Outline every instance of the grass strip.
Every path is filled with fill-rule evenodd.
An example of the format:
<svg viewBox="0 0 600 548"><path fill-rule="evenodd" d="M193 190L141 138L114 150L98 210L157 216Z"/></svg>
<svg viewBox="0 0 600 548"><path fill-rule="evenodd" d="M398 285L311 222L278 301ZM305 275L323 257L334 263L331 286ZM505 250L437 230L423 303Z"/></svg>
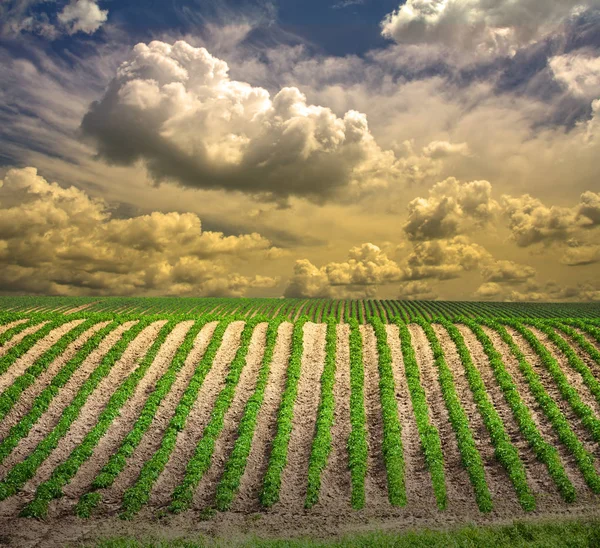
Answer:
<svg viewBox="0 0 600 548"><path fill-rule="evenodd" d="M431 474L433 487L438 507L443 510L447 505L447 493L445 479L444 462L439 433L436 427L430 422L429 411L425 392L421 384L419 368L411 340L411 336L406 324L397 317L394 322L398 327L406 377L421 443L427 465Z"/></svg>
<svg viewBox="0 0 600 548"><path fill-rule="evenodd" d="M96 319L88 319L66 333L55 343L39 357L17 378L0 395L0 421L3 420L18 400L24 390L31 386L35 381L59 356L63 354L68 346L75 341L87 330L97 323Z"/></svg>
<svg viewBox="0 0 600 548"><path fill-rule="evenodd" d="M393 374L391 353L388 343L386 327L378 317L372 317L370 321L375 333L378 353L379 387L383 427L382 450L386 468L388 499L393 506L406 506L405 467L401 434L401 424L399 418L396 397L396 388Z"/></svg>
<svg viewBox="0 0 600 548"><path fill-rule="evenodd" d="M334 391L336 364L337 321L332 318L327 321L325 348L325 362L320 381L321 387L321 395L318 409L314 436L309 459L307 492L304 504L306 508L310 508L318 502L321 485L321 475L327 464L332 445L332 435L331 430L334 420Z"/></svg>
<svg viewBox="0 0 600 548"><path fill-rule="evenodd" d="M224 426L225 416L231 405L243 370L247 362L247 356L255 327L261 320L254 317L245 324L240 340L240 344L234 358L231 363L222 389L217 397L211 413L211 419L203 430L202 435L196 446L194 453L187 465L183 480L174 490L171 503L169 508L173 513L178 513L188 508L193 501L193 495L198 484L210 467L216 442Z"/></svg>
<svg viewBox="0 0 600 548"><path fill-rule="evenodd" d="M463 465L467 472L474 490L476 500L479 510L483 512L490 512L493 507L491 496L486 480L484 466L469 425L469 420L461 404L457 393L453 374L448 365L441 345L430 323L423 319L419 319L415 322L421 326L429 342L433 353L435 365L438 371L438 377L444 402L455 434ZM497 450L504 449L499 446Z"/></svg>
<svg viewBox="0 0 600 548"><path fill-rule="evenodd" d="M51 381L34 400L31 408L28 413L24 416L12 427L7 435L0 443L0 464L7 458L18 444L20 440L26 436L41 417L48 409L52 401L62 387L66 384L73 374L107 335L123 322L123 318L112 322L98 331L89 339L84 344L79 350L58 372Z"/></svg>
<svg viewBox="0 0 600 548"><path fill-rule="evenodd" d="M557 360L552 356L550 352L539 340L532 331L518 321L510 320L505 320L506 324L514 328L517 332L521 334L539 357L543 366L550 374L557 386L562 397L568 403L587 430L591 433L594 440L600 443L600 421L595 415L592 409L582 401L577 391L568 381Z"/></svg>
<svg viewBox="0 0 600 548"><path fill-rule="evenodd" d="M272 443L271 451L263 484L259 497L261 504L265 507L270 507L279 500L282 473L287 463L287 454L293 423L293 416L294 404L297 396L303 350L303 327L308 320L307 316L302 316L295 322L292 337L291 351L288 365L286 383L278 411L276 433Z"/></svg>
<svg viewBox="0 0 600 548"><path fill-rule="evenodd" d="M234 318L228 318L220 322L214 331L213 336L188 385L178 404L172 417L165 431L159 448L143 466L135 483L125 491L123 498L121 518L130 519L148 502L152 488L154 484L164 469L175 446L179 432L185 428L188 417L197 399L199 391L221 345L225 331Z"/></svg>
<svg viewBox="0 0 600 548"><path fill-rule="evenodd" d="M225 511L229 509L234 498L239 489L240 483L245 470L258 420L258 416L263 402L271 368L273 354L277 339L279 327L285 318L278 318L270 321L267 331L265 351L254 392L246 404L243 415L238 428L237 438L232 451L225 465L224 471L216 490L216 506L218 510Z"/></svg>
<svg viewBox="0 0 600 548"><path fill-rule="evenodd" d="M116 452L111 455L109 459L92 482L90 491L82 496L75 508L75 515L84 518L90 517L93 510L101 501L101 495L98 490L111 486L127 464L127 459L132 456L136 448L142 440L145 433L151 425L162 402L170 391L177 377L178 372L182 369L201 329L210 321L211 317L205 316L196 322L187 332L183 342L176 351L169 367L157 382L154 390L147 399L141 412L132 428L122 441Z"/></svg>
<svg viewBox="0 0 600 548"><path fill-rule="evenodd" d="M39 341L45 337L55 329L68 321L72 321L72 318L60 316L50 321L33 333L27 335L18 343L7 351L0 359L0 375L4 374L15 361L26 353Z"/></svg>
<svg viewBox="0 0 600 548"><path fill-rule="evenodd" d="M92 456L94 449L115 419L120 415L120 411L123 406L133 395L137 386L152 365L158 352L168 336L180 320L170 320L163 326L136 368L116 390L111 396L93 428L88 432L80 443L72 451L66 460L57 466L52 473L49 479L38 486L33 500L25 506L20 515L24 517L42 518L46 516L49 504L54 499L62 496L62 487L71 481L81 466L85 462Z"/></svg>
<svg viewBox="0 0 600 548"><path fill-rule="evenodd" d="M0 483L0 500L3 500L17 493L27 481L33 477L39 467L57 446L60 440L65 436L73 422L77 419L82 407L101 381L110 371L113 366L120 358L132 340L146 327L150 320L143 319L123 334L122 338L117 342L105 356L100 364L92 373L81 387L72 402L64 410L59 421L52 431L39 443L31 454L25 459L11 468L4 479Z"/></svg>
<svg viewBox="0 0 600 548"><path fill-rule="evenodd" d="M519 368L540 408L551 424L561 441L572 454L588 486L596 493L600 493L600 477L594 468L594 456L586 450L584 446L572 429L564 415L556 403L547 393L538 375L527 360L524 354L503 325L495 321L489 320L481 320L484 324L495 330L509 347L519 364ZM573 495L568 494L571 490L560 477L557 482L559 489L564 490L567 494L566 500L572 500Z"/></svg>

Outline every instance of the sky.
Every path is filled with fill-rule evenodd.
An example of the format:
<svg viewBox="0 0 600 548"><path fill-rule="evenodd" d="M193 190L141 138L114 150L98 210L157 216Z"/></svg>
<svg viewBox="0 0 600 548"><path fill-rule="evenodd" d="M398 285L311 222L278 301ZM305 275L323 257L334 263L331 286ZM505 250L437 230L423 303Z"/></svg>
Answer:
<svg viewBox="0 0 600 548"><path fill-rule="evenodd" d="M428 299L511 301L600 301L600 0L19 0L0 1L0 294L137 295Z"/></svg>

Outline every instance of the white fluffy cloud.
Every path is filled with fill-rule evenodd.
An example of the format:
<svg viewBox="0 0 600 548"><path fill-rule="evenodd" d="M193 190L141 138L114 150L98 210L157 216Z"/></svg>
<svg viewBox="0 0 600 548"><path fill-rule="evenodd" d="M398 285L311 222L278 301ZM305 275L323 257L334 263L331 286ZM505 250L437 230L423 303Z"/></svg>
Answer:
<svg viewBox="0 0 600 548"><path fill-rule="evenodd" d="M487 223L494 215L498 208L497 204L491 197L491 184L486 181L475 181L467 183L461 183L454 178L450 178L433 186L427 198L420 197L413 200L408 204L409 218L403 229L411 240L424 240L453 237L468 230L474 226L481 226Z"/></svg>
<svg viewBox="0 0 600 548"><path fill-rule="evenodd" d="M408 0L395 11L387 15L382 24L382 35L403 44L416 44L423 43L438 44L467 51L489 54L512 54L518 47L536 41L555 29L572 15L579 13L585 9L600 6L599 0Z"/></svg>
<svg viewBox="0 0 600 548"><path fill-rule="evenodd" d="M550 58L548 63L553 73L555 79L560 82L572 93L579 96L591 99L596 99L600 94L600 57L591 54L586 52L577 52L560 55Z"/></svg>
<svg viewBox="0 0 600 548"><path fill-rule="evenodd" d="M108 10L101 10L98 5L96 0L71 0L62 10L58 15L58 20L64 27L69 34L74 34L78 32L82 32L88 34L92 34L98 30L106 21L108 16Z"/></svg>
<svg viewBox="0 0 600 548"><path fill-rule="evenodd" d="M340 118L329 108L309 104L297 87L284 87L273 98L266 89L228 78L228 64L213 56L205 48L196 48L181 40L170 46L162 41L135 45L130 59L119 67L117 74L103 98L91 106L82 123L83 131L95 140L101 155L110 162L128 165L142 159L154 180L172 180L189 187L234 190L284 199L292 195L308 197L318 201L340 189L358 190L386 185L396 176L398 169L394 152L381 150L370 133L365 115L350 109Z"/></svg>
<svg viewBox="0 0 600 548"><path fill-rule="evenodd" d="M257 234L226 236L218 232L203 231L199 217L190 213L153 213L126 219L113 219L106 204L73 187L64 188L41 177L34 168L10 169L0 185L0 290L60 294L173 294L242 296L250 289L272 287L278 282L274 278L257 275L246 277L234 271L236 264L251 257L267 259L274 250L269 241Z"/></svg>

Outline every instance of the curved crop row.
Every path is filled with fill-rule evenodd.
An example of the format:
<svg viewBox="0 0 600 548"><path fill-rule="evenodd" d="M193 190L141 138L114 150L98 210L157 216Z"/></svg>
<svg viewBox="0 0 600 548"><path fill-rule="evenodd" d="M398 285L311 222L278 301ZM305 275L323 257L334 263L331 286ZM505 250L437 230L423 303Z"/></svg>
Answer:
<svg viewBox="0 0 600 548"><path fill-rule="evenodd" d="M70 318L61 316L50 321L34 332L26 336L17 344L9 349L0 359L0 375L4 374L13 364L15 361L26 353L39 341L48 335L52 331L68 321L73 320Z"/></svg>
<svg viewBox="0 0 600 548"><path fill-rule="evenodd" d="M564 415L554 400L549 396L535 371L504 326L495 321L489 320L483 320L484 324L497 331L505 343L510 347L511 351L518 361L520 369L530 389L542 411L552 425L560 440L573 455L584 478L589 487L596 493L600 493L600 477L594 468L594 456L586 450L584 446L572 429Z"/></svg>
<svg viewBox="0 0 600 548"><path fill-rule="evenodd" d="M18 444L20 440L26 436L41 417L48 409L53 399L90 354L101 342L105 337L125 320L117 319L96 332L58 372L44 389L34 400L30 410L10 430L8 434L0 443L0 462L7 458Z"/></svg>
<svg viewBox="0 0 600 548"><path fill-rule="evenodd" d="M406 377L421 443L424 453L426 462L431 474L434 492L439 509L445 509L447 504L447 496L444 467L444 462L439 433L436 427L430 422L429 411L425 392L421 384L419 368L411 341L411 336L406 324L397 318L395 322L399 329L400 339Z"/></svg>
<svg viewBox="0 0 600 548"><path fill-rule="evenodd" d="M305 316L297 320L294 326L291 350L288 367L285 387L280 404L277 417L277 430L272 443L271 453L260 496L260 501L263 506L269 507L276 503L279 499L282 474L287 462L288 447L292 429L294 404L297 396L303 350L303 327L308 320Z"/></svg>
<svg viewBox="0 0 600 548"><path fill-rule="evenodd" d="M238 429L237 438L230 456L225 465L224 471L217 487L216 496L216 506L221 511L228 510L239 488L241 479L246 468L257 423L259 411L262 405L269 377L274 350L277 339L279 327L283 321L283 317L269 321L267 332L265 350L254 393L247 402Z"/></svg>
<svg viewBox="0 0 600 548"><path fill-rule="evenodd" d="M517 388L510 374L506 369L501 355L494 346L491 340L479 325L474 320L462 319L463 323L469 327L482 346L487 356L495 377L506 401L510 407L521 433L526 440L538 459L547 467L549 474L554 481L563 499L570 503L575 499L576 494L574 487L566 474L556 448L544 440L532 417L529 409L522 400ZM528 364L520 365L521 371L527 370ZM519 362L525 357L521 355L516 357Z"/></svg>
<svg viewBox="0 0 600 548"><path fill-rule="evenodd" d="M456 347L464 367L467 378L476 403L485 425L490 435L495 451L495 455L507 472L515 489L521 506L526 510L534 510L536 505L534 497L531 492L528 484L525 469L517 450L511 442L502 420L489 398L485 385L478 370L473 363L470 352L465 343L462 335L455 325L447 321L439 321L447 330Z"/></svg>
<svg viewBox="0 0 600 548"><path fill-rule="evenodd" d="M87 433L83 439L72 451L66 460L56 467L48 480L40 484L37 489L33 500L21 512L21 516L41 518L46 516L49 503L54 499L62 496L62 487L70 482L84 462L91 457L96 446L120 412L121 408L133 395L137 386L152 365L158 352L168 336L177 324L179 320L171 320L162 327L157 336L135 369L115 391L111 396L93 428Z"/></svg>
<svg viewBox="0 0 600 548"><path fill-rule="evenodd" d="M63 354L67 347L82 335L87 330L97 323L95 319L88 319L66 333L55 343L38 358L9 386L0 394L0 421L2 421L18 400L23 391L33 384L37 377L43 373L52 363L56 359Z"/></svg>
<svg viewBox="0 0 600 548"><path fill-rule="evenodd" d="M550 374L557 386L561 395L569 404L582 423L592 435L595 442L600 442L600 421L589 406L583 402L574 387L568 382L567 378L556 359L552 356L550 352L539 340L532 331L520 323L512 320L505 320L506 323L515 329L523 336L539 357L543 365Z"/></svg>
<svg viewBox="0 0 600 548"><path fill-rule="evenodd" d="M217 326L212 338L189 383L177 406L173 415L165 431L159 448L143 466L134 485L126 490L123 497L123 506L122 518L129 518L134 516L148 501L154 484L164 469L175 446L179 432L184 429L189 415L198 396L199 391L221 345L224 333L233 318L221 321Z"/></svg>
<svg viewBox="0 0 600 548"><path fill-rule="evenodd" d="M386 328L379 318L373 317L370 322L374 330L377 343L379 379L379 387L383 428L382 450L386 467L388 498L391 504L395 506L404 506L406 502L405 475L405 467L401 434L401 425L398 413L398 405L396 399L396 390L392 366L392 358L390 349L388 345Z"/></svg>
<svg viewBox="0 0 600 548"><path fill-rule="evenodd" d="M37 318L35 319L29 319L25 321L12 326L2 333L0 335L0 349L10 340L19 333L44 320ZM0 323L3 325L11 322L16 320L13 314L7 314Z"/></svg>
<svg viewBox="0 0 600 548"><path fill-rule="evenodd" d="M188 508L192 502L195 489L210 466L216 442L224 426L225 416L235 396L235 391L240 379L243 369L247 362L247 356L255 327L261 320L254 318L247 322L241 335L240 344L235 356L230 365L223 387L218 396L213 407L210 420L203 430L201 437L196 446L194 453L186 467L185 475L182 481L173 492L170 510L176 513L180 512Z"/></svg>
<svg viewBox="0 0 600 548"><path fill-rule="evenodd" d="M318 502L321 483L321 473L325 469L332 446L332 438L331 429L334 419L334 394L333 389L335 384L337 327L336 321L330 319L327 324L325 351L325 362L321 378L321 396L317 414L315 430L308 467L308 486L305 501L305 507L310 508Z"/></svg>
<svg viewBox="0 0 600 548"><path fill-rule="evenodd" d="M211 320L211 316L205 316L193 324L186 334L184 340L175 353L169 367L157 382L154 390L147 399L141 412L132 428L122 441L117 451L111 455L109 459L92 482L91 491L82 496L75 509L75 513L80 517L89 517L92 511L101 501L101 494L96 490L109 487L123 470L127 463L127 459L132 456L155 417L161 403L170 391L179 371L183 367L201 329Z"/></svg>
<svg viewBox="0 0 600 548"><path fill-rule="evenodd" d="M143 319L123 334L121 338L104 357L101 363L90 375L86 381L80 388L72 401L64 410L58 423L48 435L41 441L27 458L14 466L0 483L0 500L3 500L19 491L26 482L33 477L39 467L57 446L59 442L67 433L71 425L77 418L84 404L99 384L103 378L107 376L113 366L121 357L132 340L150 323L150 319Z"/></svg>
<svg viewBox="0 0 600 548"><path fill-rule="evenodd" d="M434 362L438 370L438 377L443 398L449 415L449 419L454 430L463 465L467 471L474 490L477 504L481 512L490 512L493 506L490 493L487 483L483 463L471 431L468 418L460 402L456 389L452 372L447 364L443 350L436 335L429 322L419 318L416 323L422 327L429 342L434 356Z"/></svg>

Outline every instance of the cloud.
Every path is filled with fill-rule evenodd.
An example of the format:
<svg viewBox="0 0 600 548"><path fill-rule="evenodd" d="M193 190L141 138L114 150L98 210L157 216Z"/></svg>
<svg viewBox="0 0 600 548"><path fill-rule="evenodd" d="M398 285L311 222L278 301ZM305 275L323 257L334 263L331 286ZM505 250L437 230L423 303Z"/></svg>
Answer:
<svg viewBox="0 0 600 548"><path fill-rule="evenodd" d="M58 20L64 27L68 34L74 34L78 32L82 32L88 34L92 34L98 30L107 19L108 15L108 10L101 10L95 0L71 0L62 10L57 16Z"/></svg>
<svg viewBox="0 0 600 548"><path fill-rule="evenodd" d="M228 78L228 64L213 56L205 48L196 48L181 40L171 45L161 41L136 45L129 60L121 65L103 98L91 106L82 123L84 133L95 140L101 156L111 163L130 165L142 160L155 181L175 181L186 187L232 190L262 195L271 199L285 199L290 196L303 196L319 202L337 192L358 191L387 184L397 174L394 152L381 150L370 133L365 115L351 109L339 117L329 108L309 104L297 87L284 87L272 97L267 90Z"/></svg>
<svg viewBox="0 0 600 548"><path fill-rule="evenodd" d="M510 283L515 284L522 283L536 276L536 270L529 266L516 263L512 261L504 260L499 260L483 266L481 273L485 281L491 283Z"/></svg>
<svg viewBox="0 0 600 548"><path fill-rule="evenodd" d="M475 226L483 226L493 217L497 209L497 204L491 197L491 184L487 181L475 181L467 183L460 183L456 178L449 178L433 186L429 193L429 198L420 197L409 202L408 207L409 214L407 223L403 227L405 232L411 240L426 240L452 237L467 231Z"/></svg>
<svg viewBox="0 0 600 548"><path fill-rule="evenodd" d="M262 257L265 261L274 250L269 241L258 234L227 236L218 232L203 231L200 219L193 213L156 212L127 219L114 219L103 200L94 199L75 187L64 188L39 176L35 168L9 169L0 187L0 290L56 294L154 294L242 296L252 289L274 287L278 281L271 277L256 275L248 277L234 271L235 266L251 257Z"/></svg>
<svg viewBox="0 0 600 548"><path fill-rule="evenodd" d="M436 298L436 295L431 286L427 282L419 281L412 281L410 282L404 282L400 284L397 298L401 300L432 300Z"/></svg>
<svg viewBox="0 0 600 548"><path fill-rule="evenodd" d="M14 0L5 2L4 6L0 6L0 19L2 23L0 27L0 35L11 36L16 36L22 33L29 33L38 35L51 40L57 39L64 34L70 35L80 32L87 34L94 34L108 19L108 10L101 10L98 4L98 0L71 0L67 3L44 0ZM42 11L39 7L53 5L55 2L58 7L62 4L62 9L56 13L46 10Z"/></svg>
<svg viewBox="0 0 600 548"><path fill-rule="evenodd" d="M548 64L556 80L566 87L572 94L591 99L596 99L600 94L600 57L594 55L590 52L575 52L552 57L548 60Z"/></svg>
<svg viewBox="0 0 600 548"><path fill-rule="evenodd" d="M381 24L383 36L402 44L434 44L478 54L511 55L521 46L537 41L554 30L571 17L579 14L587 8L594 8L600 5L599 0L524 0L517 2L510 0L408 0L395 11L387 15Z"/></svg>
<svg viewBox="0 0 600 548"><path fill-rule="evenodd" d="M508 226L511 231L513 240L521 247L527 247L538 243L565 242L574 234L584 229L591 229L600 226L600 194L588 191L581 195L579 205L572 207L546 206L538 199L526 194L519 197L503 196L501 200L504 212L508 219Z"/></svg>
<svg viewBox="0 0 600 548"><path fill-rule="evenodd" d="M560 262L568 266L584 266L600 262L600 245L594 244L583 244L575 240L576 241L569 241L568 246L561 258Z"/></svg>

